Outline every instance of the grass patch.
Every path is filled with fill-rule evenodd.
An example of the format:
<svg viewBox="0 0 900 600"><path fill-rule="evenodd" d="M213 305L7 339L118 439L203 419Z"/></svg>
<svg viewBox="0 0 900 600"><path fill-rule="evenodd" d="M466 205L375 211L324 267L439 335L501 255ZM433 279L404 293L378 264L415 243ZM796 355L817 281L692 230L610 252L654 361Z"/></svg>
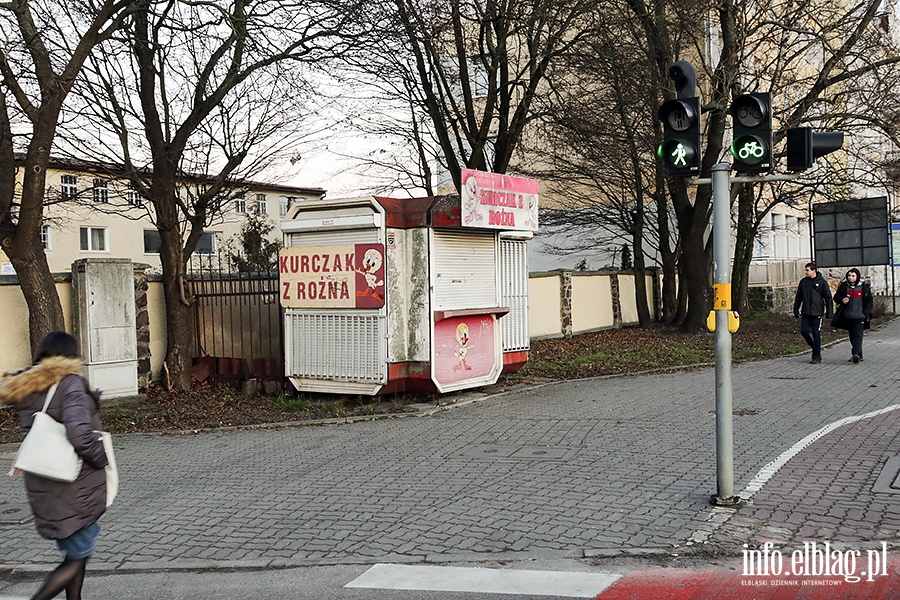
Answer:
<svg viewBox="0 0 900 600"><path fill-rule="evenodd" d="M715 361L715 334L707 331L693 334L685 334L670 326L655 324L647 329L633 327L589 333L571 337L536 341L532 342L529 360L520 372L512 376L511 380L533 378L567 379L640 372L648 370L683 367ZM732 335L732 358L737 361L766 359L809 351L799 332L799 321L790 315L771 312L761 312L742 318L740 329ZM846 331L831 329L826 325L822 332L823 345L846 337ZM875 320L874 326L893 316L887 314Z"/></svg>

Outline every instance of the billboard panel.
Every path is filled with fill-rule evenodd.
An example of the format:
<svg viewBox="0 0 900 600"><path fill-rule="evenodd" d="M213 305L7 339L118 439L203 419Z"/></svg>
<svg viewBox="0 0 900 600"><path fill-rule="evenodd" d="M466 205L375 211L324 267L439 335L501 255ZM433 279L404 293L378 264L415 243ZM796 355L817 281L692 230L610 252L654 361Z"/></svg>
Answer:
<svg viewBox="0 0 900 600"><path fill-rule="evenodd" d="M869 198L817 204L813 205L813 223L815 250L815 261L819 267L846 267L889 264L891 253L890 241L891 237L888 225L888 202L886 197Z"/></svg>

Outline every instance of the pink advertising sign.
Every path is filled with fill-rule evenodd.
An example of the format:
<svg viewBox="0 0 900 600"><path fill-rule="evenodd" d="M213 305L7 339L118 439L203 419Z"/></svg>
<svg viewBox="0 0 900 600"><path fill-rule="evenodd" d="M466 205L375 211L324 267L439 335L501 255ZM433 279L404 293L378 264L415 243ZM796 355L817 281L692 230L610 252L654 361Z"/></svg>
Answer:
<svg viewBox="0 0 900 600"><path fill-rule="evenodd" d="M435 353L433 371L435 381L442 385L488 377L496 368L497 356L495 344L495 328L497 324L494 315L488 314L460 317L452 317L436 322L434 328Z"/></svg>
<svg viewBox="0 0 900 600"><path fill-rule="evenodd" d="M380 244L349 244L345 245L283 248L279 253L280 299L281 306L295 308L379 308L384 306L384 246Z"/></svg>
<svg viewBox="0 0 900 600"><path fill-rule="evenodd" d="M494 229L538 231L538 181L510 176L467 169L462 169L461 214L462 226Z"/></svg>

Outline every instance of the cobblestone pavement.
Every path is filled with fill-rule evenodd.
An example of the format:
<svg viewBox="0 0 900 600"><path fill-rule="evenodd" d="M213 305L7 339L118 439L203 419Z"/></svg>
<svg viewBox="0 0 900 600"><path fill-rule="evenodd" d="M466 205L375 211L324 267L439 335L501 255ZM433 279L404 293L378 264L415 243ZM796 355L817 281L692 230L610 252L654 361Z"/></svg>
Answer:
<svg viewBox="0 0 900 600"><path fill-rule="evenodd" d="M734 366L735 492L753 491L751 502L737 510L710 507L709 498L716 490L714 369L707 368L686 372L564 382L511 392L427 416L336 425L178 435L130 435L115 439L122 480L118 499L101 523L103 528L91 569L192 569L229 566L255 568L295 565L603 556L624 552L682 552L689 546L737 554L743 544L772 540L789 543L811 538L850 543L900 540L899 494L872 490L887 459L900 452L900 411L889 411L835 428L804 447L760 485L757 474L809 435L842 419L900 405L900 320L865 336L865 363L848 364L849 346L845 341L825 351L823 365L809 365L807 355ZM43 569L59 560L54 544L39 538L31 523L0 524L0 569ZM25 500L20 479L1 478L0 518ZM8 445L0 454L12 458Z"/></svg>

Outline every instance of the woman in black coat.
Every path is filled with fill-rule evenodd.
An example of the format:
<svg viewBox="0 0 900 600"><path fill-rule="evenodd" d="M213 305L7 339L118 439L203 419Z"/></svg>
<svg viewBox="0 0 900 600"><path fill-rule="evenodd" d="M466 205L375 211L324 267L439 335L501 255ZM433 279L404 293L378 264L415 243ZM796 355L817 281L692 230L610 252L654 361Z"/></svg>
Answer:
<svg viewBox="0 0 900 600"><path fill-rule="evenodd" d="M47 409L49 415L66 426L67 437L83 460L81 472L73 483L60 482L25 473L24 482L38 533L45 538L54 539L66 558L47 578L31 600L51 599L64 590L68 600L80 600L87 561L93 552L99 529L97 522L106 509L106 455L100 434L101 426L98 414L98 399L90 391L82 374L84 366L78 354L77 339L63 332L51 332L41 342L34 366L4 380L0 386L0 402L12 405L18 412L20 424L26 434L30 429L34 414L42 409L49 388L56 382L58 387Z"/></svg>
<svg viewBox="0 0 900 600"><path fill-rule="evenodd" d="M851 268L847 273L844 280L840 284L833 298L837 308L831 327L847 329L851 344L851 355L850 362L857 363L863 360L862 343L864 329L868 328L872 316L873 304L873 298L869 284L863 281L859 269Z"/></svg>

